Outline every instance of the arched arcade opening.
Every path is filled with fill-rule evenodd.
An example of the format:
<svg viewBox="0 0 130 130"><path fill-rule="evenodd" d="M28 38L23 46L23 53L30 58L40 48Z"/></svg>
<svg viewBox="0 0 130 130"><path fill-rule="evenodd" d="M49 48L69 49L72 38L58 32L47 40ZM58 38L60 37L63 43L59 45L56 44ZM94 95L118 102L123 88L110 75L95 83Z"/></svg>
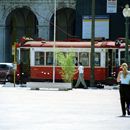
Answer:
<svg viewBox="0 0 130 130"><path fill-rule="evenodd" d="M38 21L35 15L30 9L31 8L25 7L21 8L17 8L13 10L12 11L8 16L7 15L5 26L6 24L5 31L5 62L12 62L13 58L12 53L12 45L15 43L13 42L17 42L20 38L24 36L29 37L30 37L34 38L38 36L38 31L37 29Z"/></svg>
<svg viewBox="0 0 130 130"><path fill-rule="evenodd" d="M75 10L70 8L63 8L59 10L57 10L56 15L56 39L57 41L64 40L66 39L75 37ZM50 23L50 40L53 40L54 38L54 14L51 18Z"/></svg>

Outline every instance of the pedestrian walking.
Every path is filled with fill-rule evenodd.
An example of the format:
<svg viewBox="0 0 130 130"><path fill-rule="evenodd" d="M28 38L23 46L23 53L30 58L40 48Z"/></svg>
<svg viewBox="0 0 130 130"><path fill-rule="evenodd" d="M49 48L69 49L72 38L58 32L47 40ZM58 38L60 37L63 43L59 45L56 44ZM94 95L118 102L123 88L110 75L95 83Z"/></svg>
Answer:
<svg viewBox="0 0 130 130"><path fill-rule="evenodd" d="M126 111L127 109L127 114L130 115L129 106L130 108L130 72L128 70L128 65L125 63L124 62L121 66L121 69L123 70L119 71L117 78L117 82L121 83L120 84L119 91L120 95L120 99L122 111L122 116L126 116Z"/></svg>
<svg viewBox="0 0 130 130"><path fill-rule="evenodd" d="M78 87L81 82L85 89L87 89L88 88L84 80L84 67L83 67L81 62L79 62L78 67L78 71L77 72L79 73L77 82L76 83L75 88L77 88Z"/></svg>

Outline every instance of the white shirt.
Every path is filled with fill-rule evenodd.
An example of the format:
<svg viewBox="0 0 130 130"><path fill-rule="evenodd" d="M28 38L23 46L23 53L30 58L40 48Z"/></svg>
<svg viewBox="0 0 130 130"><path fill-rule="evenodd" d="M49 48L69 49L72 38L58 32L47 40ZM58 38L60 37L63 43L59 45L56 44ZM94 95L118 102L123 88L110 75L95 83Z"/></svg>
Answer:
<svg viewBox="0 0 130 130"><path fill-rule="evenodd" d="M84 67L80 65L78 68L79 73L82 73L83 75L84 71Z"/></svg>
<svg viewBox="0 0 130 130"><path fill-rule="evenodd" d="M124 77L123 73L121 73L120 78L121 84L130 84L130 73L127 74L125 78Z"/></svg>

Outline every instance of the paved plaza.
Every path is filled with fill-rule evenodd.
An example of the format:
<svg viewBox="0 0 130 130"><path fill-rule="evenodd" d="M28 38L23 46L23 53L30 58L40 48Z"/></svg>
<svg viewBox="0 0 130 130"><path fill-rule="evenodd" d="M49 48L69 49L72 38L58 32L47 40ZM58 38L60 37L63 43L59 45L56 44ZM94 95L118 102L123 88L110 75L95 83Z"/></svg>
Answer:
<svg viewBox="0 0 130 130"><path fill-rule="evenodd" d="M93 88L85 89L74 89L67 91L60 91L48 89L40 90L31 90L27 87L23 87L15 86L17 87L4 86L4 88L1 84L0 89L0 130L130 130L130 116L124 117L118 117L121 115L120 102L119 94L118 89L114 89L107 87L104 89L91 89Z"/></svg>

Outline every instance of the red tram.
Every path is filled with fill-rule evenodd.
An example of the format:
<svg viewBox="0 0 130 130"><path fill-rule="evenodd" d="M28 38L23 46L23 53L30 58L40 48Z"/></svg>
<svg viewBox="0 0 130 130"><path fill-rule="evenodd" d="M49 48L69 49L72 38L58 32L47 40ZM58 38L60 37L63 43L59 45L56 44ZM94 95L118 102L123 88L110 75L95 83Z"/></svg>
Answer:
<svg viewBox="0 0 130 130"><path fill-rule="evenodd" d="M72 42L68 42L56 41L57 42L49 41L41 41L29 40L22 43L18 43L17 46L17 56L18 72L20 67L20 63L22 60L24 71L23 73L26 73L30 80L41 81L52 81L53 79L53 59L55 48L65 53L67 53L73 50L74 54L75 52L75 56L74 63L77 59L78 62L82 62L83 65L85 69L84 78L89 85L91 72L90 73L91 66L90 62L91 46L91 42L85 41L76 42L76 41ZM119 65L125 61L125 43L117 44L113 41L99 41L101 42L96 41L95 44L95 82L98 83L107 84L111 84L115 83L111 81L108 79L112 79L113 74L117 74L119 67ZM58 69L61 67L57 64L56 60L55 67L55 81L61 81L61 74L60 76ZM77 78L77 75L74 76L74 82Z"/></svg>

